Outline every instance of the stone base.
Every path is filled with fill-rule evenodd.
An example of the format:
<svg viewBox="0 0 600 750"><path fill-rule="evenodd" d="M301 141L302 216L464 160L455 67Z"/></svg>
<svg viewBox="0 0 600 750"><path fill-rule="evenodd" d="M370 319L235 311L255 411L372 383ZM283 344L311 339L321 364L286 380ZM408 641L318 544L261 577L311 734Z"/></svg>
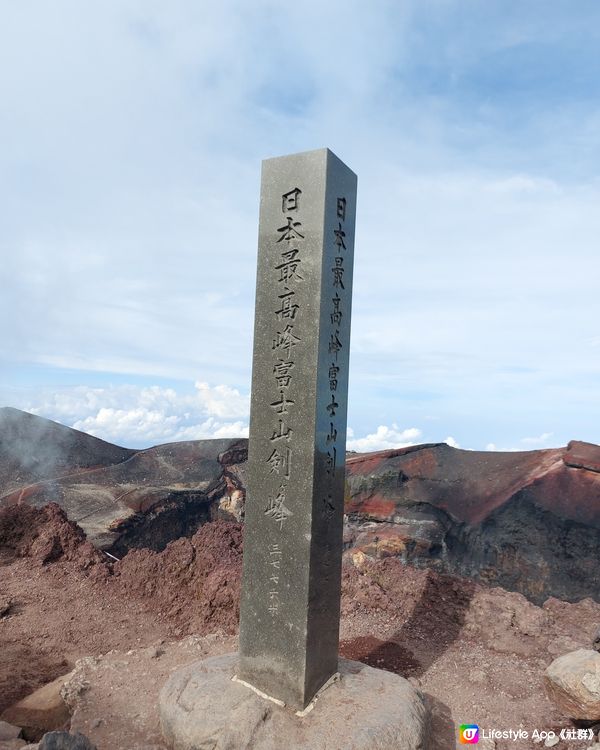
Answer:
<svg viewBox="0 0 600 750"><path fill-rule="evenodd" d="M339 663L340 678L321 693L312 710L300 718L291 708L279 706L232 679L237 670L238 654L229 654L196 662L174 673L161 691L159 702L162 731L171 750L302 750L426 750L428 746L428 715L421 695L407 680L392 673L340 658Z"/></svg>

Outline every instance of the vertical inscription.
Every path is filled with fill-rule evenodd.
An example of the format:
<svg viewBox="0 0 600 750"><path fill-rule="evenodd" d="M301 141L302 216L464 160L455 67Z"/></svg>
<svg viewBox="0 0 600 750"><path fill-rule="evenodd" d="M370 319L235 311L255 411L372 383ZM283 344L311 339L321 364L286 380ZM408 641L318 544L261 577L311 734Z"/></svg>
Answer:
<svg viewBox="0 0 600 750"><path fill-rule="evenodd" d="M342 360L347 364L348 357L344 355L344 343L341 331L341 325L345 314L342 294L345 289L344 283L345 261L344 254L347 249L345 242L346 234L345 229L347 198L343 195L336 198L336 220L332 234L328 239L334 246L333 264L330 268L330 275L327 290L329 310L328 352L330 356L328 363L328 381L330 397L325 406L329 423L329 430L326 436L326 467L327 481L323 490L322 511L327 520L332 520L335 510L335 474L338 463L338 452L345 449L338 444L337 414L340 406L337 399L338 387L341 380L347 381L343 372L340 376ZM343 431L345 439L345 424ZM346 417L344 409L344 423Z"/></svg>
<svg viewBox="0 0 600 750"><path fill-rule="evenodd" d="M276 474L279 482L276 490L270 494L263 512L281 533L286 522L294 514L285 503L289 485L293 479L294 427L295 416L294 411L295 401L290 395L295 390L294 375L296 347L302 347L302 337L295 333L296 326L301 325L302 307L296 300L297 286L304 281L301 274L303 233L301 215L301 188L294 186L281 194L281 208L284 224L274 229L273 234L278 251L271 269L271 278L273 293L273 315L278 324L286 323L283 330L277 330L272 347L272 375L270 382L274 399L269 404L274 413L271 442L285 441L285 446L274 449L263 458L270 474ZM268 569L270 586L269 597L266 603L269 614L273 619L283 613L279 587L281 577ZM269 567L273 567L273 555L276 551L278 572L284 562L282 540L269 545Z"/></svg>

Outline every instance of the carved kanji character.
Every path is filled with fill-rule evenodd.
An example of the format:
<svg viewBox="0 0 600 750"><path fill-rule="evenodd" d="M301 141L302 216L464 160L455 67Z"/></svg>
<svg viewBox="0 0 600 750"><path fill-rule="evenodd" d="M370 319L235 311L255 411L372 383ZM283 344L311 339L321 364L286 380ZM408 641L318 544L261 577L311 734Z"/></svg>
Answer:
<svg viewBox="0 0 600 750"><path fill-rule="evenodd" d="M346 247L344 240L346 234L343 230L340 222L338 222L338 229L334 229L335 239L335 243L340 253L343 248L345 251Z"/></svg>
<svg viewBox="0 0 600 750"><path fill-rule="evenodd" d="M284 240L288 242L292 239L304 239L304 235L301 234L297 228L302 226L300 221L294 222L292 217L287 217L287 224L284 226L277 229L277 230L281 235L277 241L278 243Z"/></svg>
<svg viewBox="0 0 600 750"><path fill-rule="evenodd" d="M287 319L293 320L299 307L299 305L292 302L292 298L296 293L285 287L289 291L277 296L282 300L281 307L274 312L280 320Z"/></svg>
<svg viewBox="0 0 600 750"><path fill-rule="evenodd" d="M298 201L299 195L303 192L297 187L282 195L282 212L290 211L294 210L298 210ZM339 214L339 207L338 209L338 216ZM338 200L338 207L339 205L339 199Z"/></svg>

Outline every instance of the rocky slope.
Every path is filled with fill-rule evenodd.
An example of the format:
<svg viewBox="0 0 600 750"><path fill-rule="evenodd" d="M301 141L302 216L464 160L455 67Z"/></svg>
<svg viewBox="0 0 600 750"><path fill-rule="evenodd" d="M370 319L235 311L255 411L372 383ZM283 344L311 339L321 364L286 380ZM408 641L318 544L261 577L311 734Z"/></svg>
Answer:
<svg viewBox="0 0 600 750"><path fill-rule="evenodd" d="M600 599L600 580L596 572L600 552L600 447L575 441L560 449L505 453L466 451L439 444L348 457L347 464L347 543L372 556L398 555L403 559L477 578L521 592L537 603L551 595L571 601L588 596Z"/></svg>
<svg viewBox="0 0 600 750"><path fill-rule="evenodd" d="M39 481L71 474L75 472L114 465L134 455L135 451L117 446L60 424L14 408L4 407L0 409L0 497Z"/></svg>
<svg viewBox="0 0 600 750"><path fill-rule="evenodd" d="M41 510L22 505L0 509L0 659L0 719L17 721L14 703L40 686L75 669L67 683L72 729L88 735L99 750L164 748L158 724L157 695L174 668L211 654L235 651L242 548L242 525L222 522L206 524L190 539L175 540L164 551L132 550L117 564L96 551L56 505ZM517 727L556 731L573 725L547 699L543 685L544 671L556 656L591 645L600 619L600 605L588 599L575 604L549 599L539 608L520 595L432 570L419 570L392 557L374 561L349 548L344 557L340 654L406 676L423 690L432 714L433 750L454 750L459 724L474 721L486 729ZM498 741L496 750L509 750L515 743ZM557 745L582 750L582 742ZM542 745L527 742L518 745L529 750Z"/></svg>
<svg viewBox="0 0 600 750"><path fill-rule="evenodd" d="M90 540L98 547L119 556L132 547L163 548L170 541L184 535L191 535L202 524L222 514L233 518L243 496L226 466L246 457L245 440L240 454L237 441L229 439L179 442L137 451L118 447L45 419L10 409L6 420L0 415L0 507L25 503L37 508L54 501L65 510L69 518L81 526Z"/></svg>
<svg viewBox="0 0 600 750"><path fill-rule="evenodd" d="M403 561L498 584L540 603L549 595L572 601L588 596L600 601L600 580L596 571L600 550L600 446L573 441L565 448L511 453L464 451L440 443L369 454L348 454L347 465L345 542L352 554L372 558L397 557ZM0 507L25 503L38 507L55 500L72 520L80 524L93 544L119 557L132 547L146 547L160 552L170 540L192 535L207 519L243 520L246 440L208 440L168 444L142 451L127 451L52 422L11 409L0 411L0 432Z"/></svg>

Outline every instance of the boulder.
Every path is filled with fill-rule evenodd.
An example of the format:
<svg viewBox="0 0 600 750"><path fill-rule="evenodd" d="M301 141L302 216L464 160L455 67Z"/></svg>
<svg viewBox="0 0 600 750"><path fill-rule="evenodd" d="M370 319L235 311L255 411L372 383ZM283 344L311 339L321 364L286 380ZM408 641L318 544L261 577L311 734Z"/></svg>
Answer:
<svg viewBox="0 0 600 750"><path fill-rule="evenodd" d="M214 750L279 750L283 747L306 750L390 750L395 747L404 750L425 750L428 746L428 714L421 693L405 679L390 672L375 669L358 662L340 659L339 666L340 678L322 691L311 710L301 715L258 694L245 685L232 680L237 666L238 654L229 654L194 663L174 673L161 692L159 703L162 728L167 744L175 750L198 750L205 747Z"/></svg>
<svg viewBox="0 0 600 750"><path fill-rule="evenodd" d="M0 750L25 750L27 747L27 743L24 739L17 738L4 741L0 741Z"/></svg>
<svg viewBox="0 0 600 750"><path fill-rule="evenodd" d="M60 691L68 676L68 675L58 678L35 691L4 711L2 715L2 719L22 727L24 737L28 739L37 740L46 732L63 728L70 720L70 710L62 698Z"/></svg>
<svg viewBox="0 0 600 750"><path fill-rule="evenodd" d="M79 732L73 733L62 732L51 732L44 735L39 745L38 750L96 750L96 746L91 743L88 738Z"/></svg>
<svg viewBox="0 0 600 750"><path fill-rule="evenodd" d="M549 697L563 714L572 719L587 721L600 721L600 654L590 649L580 649L556 658L546 670L544 677L544 684Z"/></svg>
<svg viewBox="0 0 600 750"><path fill-rule="evenodd" d="M12 724L5 721L0 720L0 742L5 742L11 740L16 739L21 737L21 727Z"/></svg>

